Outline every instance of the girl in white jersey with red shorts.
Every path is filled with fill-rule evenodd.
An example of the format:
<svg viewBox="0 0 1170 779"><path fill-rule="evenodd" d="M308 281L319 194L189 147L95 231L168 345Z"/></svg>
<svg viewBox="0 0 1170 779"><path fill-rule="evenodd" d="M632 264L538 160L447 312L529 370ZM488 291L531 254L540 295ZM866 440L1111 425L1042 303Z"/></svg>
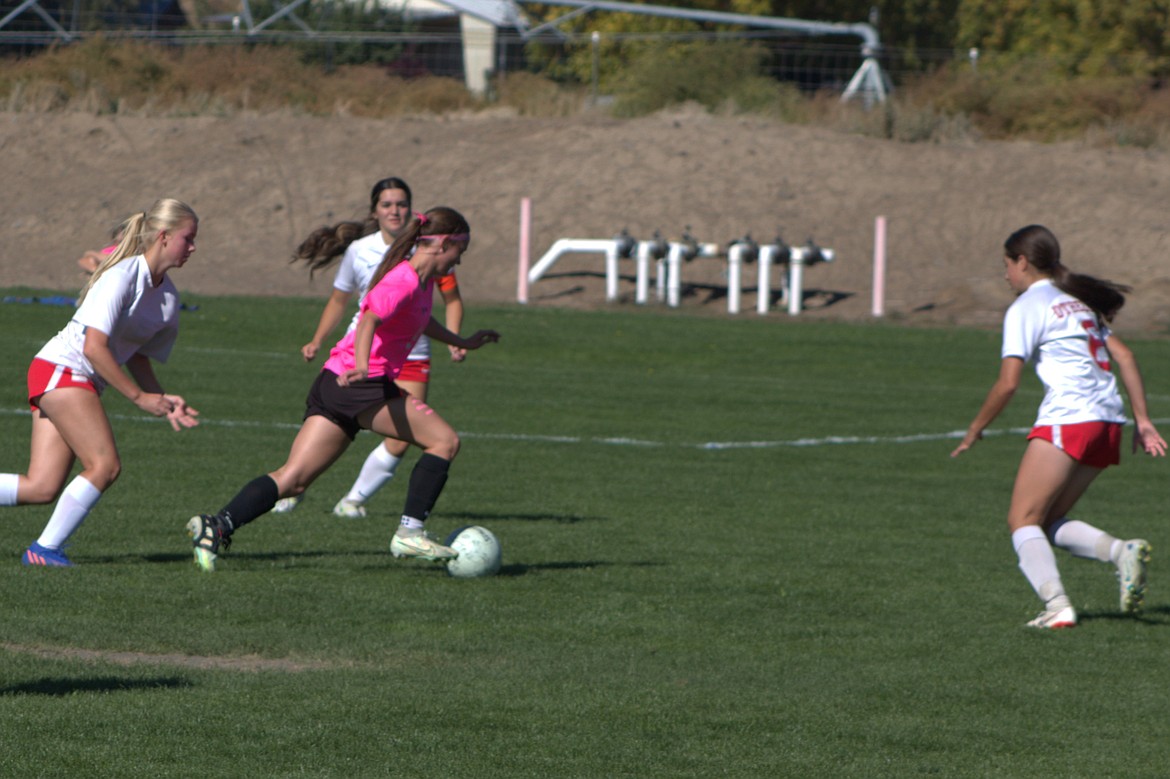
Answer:
<svg viewBox="0 0 1170 779"><path fill-rule="evenodd" d="M1133 450L1164 457L1167 445L1149 418L1142 376L1134 355L1107 326L1122 305L1127 287L1069 271L1061 262L1059 242L1047 228L1035 224L1016 231L1005 242L1005 278L1019 296L1005 315L1000 374L952 457L969 450L1008 403L1018 387L1025 362L1032 361L1046 392L1017 473L1007 518L1020 569L1044 604L1044 611L1027 625L1044 629L1074 627L1078 616L1064 589L1052 547L1063 548L1074 555L1114 565L1120 584L1120 608L1123 613L1139 612L1146 590L1150 545L1143 539L1122 540L1068 514L1093 480L1106 467L1120 463L1121 429L1127 418L1111 367L1115 362L1129 399L1135 426Z"/></svg>
<svg viewBox="0 0 1170 779"><path fill-rule="evenodd" d="M166 198L124 222L120 244L98 264L80 296L77 310L68 324L36 354L28 373L28 396L33 418L29 466L26 474L0 473L0 505L45 504L56 500L55 508L40 537L22 555L24 565L65 567L73 565L62 548L120 473L121 463L111 427L99 397L106 386L112 386L144 412L168 419L175 431L198 424L197 413L181 396L165 393L153 370L152 359L165 363L176 340L180 307L177 291L167 273L184 265L194 251L198 220L189 205ZM82 471L66 484L75 461L80 459Z"/></svg>
<svg viewBox="0 0 1170 779"><path fill-rule="evenodd" d="M396 177L389 177L376 182L370 193L370 214L364 223L343 222L316 230L299 245L294 259L309 263L311 274L326 267L344 252L336 274L331 295L323 311L311 341L300 348L305 361L313 361L324 340L340 321L353 296L364 297L372 278L394 239L411 217L412 193L406 182ZM369 453L349 491L334 506L333 513L339 517L358 518L366 516L366 502L394 476L409 444L387 437ZM394 383L422 401L427 399L431 358L429 339L421 335ZM438 278L437 285L445 305L445 325L452 332L459 333L463 316L463 305L455 273ZM304 496L300 495L279 500L273 509L273 513L288 513L295 509ZM467 351L448 344L452 361L459 362L464 359ZM360 312L353 317L349 329L356 327Z"/></svg>
<svg viewBox="0 0 1170 779"><path fill-rule="evenodd" d="M448 330L431 316L435 280L451 272L470 242L470 232L466 220L451 208L435 208L413 219L401 232L372 278L372 286L362 301L359 325L336 344L307 396L305 418L282 467L250 481L215 515L196 515L186 525L194 544L195 563L206 572L214 571L217 557L239 528L271 510L279 498L299 495L343 453L361 428L419 446L423 452L412 472L400 523L389 545L392 555L438 561L454 558L455 551L430 539L422 529L446 482L450 462L457 455L461 442L452 427L423 401L402 391L394 382L420 333L464 349L477 349L500 338L494 330L482 330L465 339Z"/></svg>

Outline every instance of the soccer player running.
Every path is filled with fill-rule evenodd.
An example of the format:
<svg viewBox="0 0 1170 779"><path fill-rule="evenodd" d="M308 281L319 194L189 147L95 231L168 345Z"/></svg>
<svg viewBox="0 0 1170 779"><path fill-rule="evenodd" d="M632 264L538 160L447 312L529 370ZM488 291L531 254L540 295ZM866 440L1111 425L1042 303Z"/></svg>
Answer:
<svg viewBox="0 0 1170 779"><path fill-rule="evenodd" d="M1052 547L1115 566L1120 584L1120 608L1123 613L1139 612L1146 590L1150 545L1143 539L1122 540L1068 514L1103 468L1120 463L1121 429L1126 420L1125 407L1110 365L1115 362L1129 399L1135 425L1133 450L1164 457L1167 445L1150 420L1142 378L1134 353L1107 327L1124 303L1128 287L1070 271L1062 264L1057 237L1044 226L1031 225L1014 232L1005 243L1005 279L1018 296L1005 314L1000 374L952 457L969 450L1009 402L1019 385L1025 362L1032 361L1046 392L1018 469L1007 518L1020 569L1044 604L1044 610L1027 626L1045 629L1074 627L1078 615L1065 591Z"/></svg>
<svg viewBox="0 0 1170 779"><path fill-rule="evenodd" d="M117 246L98 263L80 296L78 307L68 324L43 347L33 359L28 372L28 396L33 418L28 471L24 474L0 473L0 506L57 503L39 539L27 548L21 560L25 565L67 567L73 565L62 548L121 472L121 463L113 432L99 395L110 385L146 413L166 418L176 431L198 425L197 413L181 396L165 393L153 370L152 360L166 362L177 338L180 298L167 272L183 266L194 251L198 220L191 207L174 199L161 199L148 211L131 216L122 227L123 235ZM81 460L82 471L65 485L76 460Z"/></svg>
<svg viewBox="0 0 1170 779"><path fill-rule="evenodd" d="M395 176L375 182L370 194L370 213L365 222L343 222L315 230L298 247L295 258L309 264L311 274L328 266L340 255L344 254L336 274L331 295L322 313L311 341L300 348L305 361L313 361L323 341L341 320L354 294L361 298L369 288L372 277L393 241L411 217L412 193L406 182ZM369 453L349 491L334 505L333 514L340 517L357 518L366 517L366 502L394 476L409 444L387 437ZM429 340L425 335L419 337L394 383L419 400L427 400L431 357ZM445 306L445 325L452 333L459 333L464 309L456 277L453 272L436 281ZM275 514L292 512L304 497L298 495L280 499L272 510ZM466 350L448 344L452 361L460 362L466 357ZM350 323L350 331L357 326L359 312Z"/></svg>
<svg viewBox="0 0 1170 779"><path fill-rule="evenodd" d="M389 545L393 556L442 561L456 556L455 551L430 539L423 527L447 480L449 464L459 451L460 440L451 426L421 400L406 393L394 383L420 333L460 348L473 350L500 339L496 330L481 330L466 338L449 331L431 316L435 280L453 271L470 243L470 229L465 219L451 208L439 207L413 218L401 232L372 277L371 287L361 302L359 324L335 345L307 396L305 418L283 466L246 484L216 515L195 515L186 525L194 544L194 561L203 571L214 572L218 553L227 548L235 531L272 509L278 499L300 494L339 458L362 428L419 446L424 452L412 471L400 523Z"/></svg>

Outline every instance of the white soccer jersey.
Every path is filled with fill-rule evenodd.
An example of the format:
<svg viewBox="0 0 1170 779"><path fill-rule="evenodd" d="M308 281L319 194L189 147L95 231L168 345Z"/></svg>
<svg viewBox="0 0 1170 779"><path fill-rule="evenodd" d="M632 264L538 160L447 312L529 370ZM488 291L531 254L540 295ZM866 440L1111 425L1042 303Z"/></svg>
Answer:
<svg viewBox="0 0 1170 779"><path fill-rule="evenodd" d="M365 296L373 276L390 247L385 243L380 230L352 242L347 249L339 268L333 285L335 289L351 294L357 291L359 302ZM430 360L429 339L421 335L412 348L407 360ZM355 329L360 317L360 304L359 309L353 317L347 329L347 333Z"/></svg>
<svg viewBox="0 0 1170 779"><path fill-rule="evenodd" d="M1106 345L1110 332L1087 304L1055 287L1051 280L1045 279L1032 284L1008 309L1004 321L1002 357L1015 357L1034 362L1037 375L1047 390L1039 409L1036 425L1070 424L1094 421L1123 423L1127 420L1123 401L1118 391Z"/></svg>
<svg viewBox="0 0 1170 779"><path fill-rule="evenodd" d="M110 349L118 365L123 365L136 353L160 362L166 362L177 338L180 305L177 289L167 276L157 288L152 283L150 270L143 256L139 255L124 260L103 273L94 284L68 324L60 331L38 352L37 357L88 375L100 391L106 384L84 355L85 331L92 327L107 335Z"/></svg>

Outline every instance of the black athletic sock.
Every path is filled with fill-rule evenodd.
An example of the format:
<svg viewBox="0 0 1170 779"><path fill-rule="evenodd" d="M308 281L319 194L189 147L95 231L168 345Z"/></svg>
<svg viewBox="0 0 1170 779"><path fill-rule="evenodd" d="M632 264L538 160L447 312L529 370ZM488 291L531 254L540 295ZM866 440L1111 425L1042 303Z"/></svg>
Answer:
<svg viewBox="0 0 1170 779"><path fill-rule="evenodd" d="M235 530L271 510L279 498L279 490L274 480L267 474L254 479L244 486L217 515L228 521L229 527L225 529L225 535L229 535Z"/></svg>
<svg viewBox="0 0 1170 779"><path fill-rule="evenodd" d="M403 514L422 521L426 520L440 495L448 477L449 461L435 455L424 453L419 459L411 473L409 486Z"/></svg>

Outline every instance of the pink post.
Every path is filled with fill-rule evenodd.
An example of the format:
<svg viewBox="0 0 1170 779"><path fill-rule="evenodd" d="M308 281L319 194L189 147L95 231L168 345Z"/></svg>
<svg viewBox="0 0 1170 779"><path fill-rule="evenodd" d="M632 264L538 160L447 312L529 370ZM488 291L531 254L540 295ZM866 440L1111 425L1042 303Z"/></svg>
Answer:
<svg viewBox="0 0 1170 779"><path fill-rule="evenodd" d="M528 303L528 278L530 255L531 200L527 196L521 199L519 237L519 260L517 298L519 303L524 304Z"/></svg>
<svg viewBox="0 0 1170 779"><path fill-rule="evenodd" d="M875 221L874 273L873 286L873 316L878 317L884 316L885 289L886 261L886 216L878 216Z"/></svg>

